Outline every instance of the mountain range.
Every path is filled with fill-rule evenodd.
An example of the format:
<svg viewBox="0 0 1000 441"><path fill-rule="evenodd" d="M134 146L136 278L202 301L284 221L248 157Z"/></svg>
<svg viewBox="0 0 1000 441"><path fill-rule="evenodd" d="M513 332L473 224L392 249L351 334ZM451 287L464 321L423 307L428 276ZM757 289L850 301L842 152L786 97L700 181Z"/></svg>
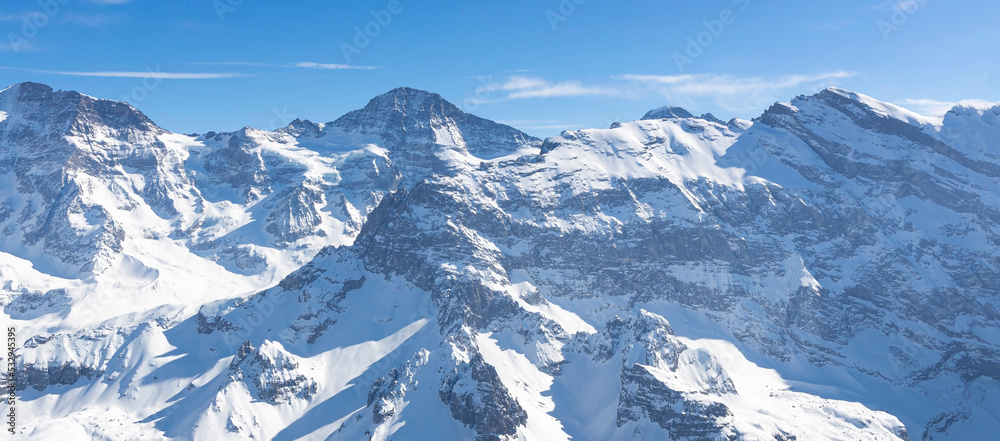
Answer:
<svg viewBox="0 0 1000 441"><path fill-rule="evenodd" d="M285 128L185 135L165 131L131 105L23 82L0 91L0 308L17 332L17 439L182 440L923 440L990 439L1000 426L1000 210L1000 107L957 106L942 117L929 117L836 87L772 106L752 121L702 116L669 105L607 129L569 131L545 140L462 111L436 93L397 88L330 123L295 120Z"/></svg>

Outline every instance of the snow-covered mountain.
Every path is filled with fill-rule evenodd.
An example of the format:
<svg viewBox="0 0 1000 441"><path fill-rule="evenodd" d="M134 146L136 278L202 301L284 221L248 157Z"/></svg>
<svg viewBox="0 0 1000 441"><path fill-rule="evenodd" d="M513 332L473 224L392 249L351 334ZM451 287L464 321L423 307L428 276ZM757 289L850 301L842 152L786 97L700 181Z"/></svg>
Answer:
<svg viewBox="0 0 1000 441"><path fill-rule="evenodd" d="M1000 108L958 106L942 118L930 118L838 88L774 105L753 122L695 115L669 106L609 129L572 131L542 142L512 128L464 113L435 93L399 88L328 124L298 121L273 132L252 129L187 137L162 130L131 106L27 83L0 91L0 178L4 178L0 274L2 306L19 335L19 436L26 439L620 440L985 439L1000 429L1000 233Z"/></svg>

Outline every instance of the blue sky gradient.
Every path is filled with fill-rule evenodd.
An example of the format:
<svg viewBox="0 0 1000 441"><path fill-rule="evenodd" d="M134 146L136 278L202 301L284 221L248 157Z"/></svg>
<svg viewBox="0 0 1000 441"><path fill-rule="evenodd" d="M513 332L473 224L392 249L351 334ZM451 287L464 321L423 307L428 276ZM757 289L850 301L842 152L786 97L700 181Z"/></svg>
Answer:
<svg viewBox="0 0 1000 441"><path fill-rule="evenodd" d="M566 129L609 126L613 121L638 119L649 109L665 105L680 105L696 113L711 112L721 118L758 116L769 104L837 85L928 114L941 113L952 103L966 99L1000 101L1000 4L983 0L926 0L811 2L776 0L645 1L575 0L444 1L394 0L269 2L258 0L35 0L0 4L0 84L35 81L104 98L129 101L166 129L184 133L234 130L246 125L272 130L297 117L325 123L366 104L370 98L400 85L435 91L467 111L515 126L537 136L550 136Z"/></svg>

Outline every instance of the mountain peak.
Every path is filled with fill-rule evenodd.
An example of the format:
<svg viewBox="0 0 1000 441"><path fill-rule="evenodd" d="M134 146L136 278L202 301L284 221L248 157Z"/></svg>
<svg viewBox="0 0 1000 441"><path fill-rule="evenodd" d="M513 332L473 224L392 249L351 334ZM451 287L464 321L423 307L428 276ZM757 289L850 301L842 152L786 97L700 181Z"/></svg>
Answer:
<svg viewBox="0 0 1000 441"><path fill-rule="evenodd" d="M48 106L55 102L71 105L89 104L100 102L113 103L118 105L122 105L132 108L126 103L109 100L101 99L75 91L55 90L50 86L43 83L29 82L16 83L0 91L0 96L10 97L20 103L46 103Z"/></svg>
<svg viewBox="0 0 1000 441"><path fill-rule="evenodd" d="M406 87L400 87L373 98L362 111L374 114L380 114L387 117L394 113L417 117L437 115L442 116L456 116L464 113L453 104L444 99L441 95L423 90Z"/></svg>
<svg viewBox="0 0 1000 441"><path fill-rule="evenodd" d="M11 94L17 96L21 96L22 94L28 97L38 97L53 93L53 88L44 84L32 82L23 82L11 85L1 91L0 94Z"/></svg>
<svg viewBox="0 0 1000 441"><path fill-rule="evenodd" d="M666 106L649 111L645 114L641 120L683 119L698 119L723 126L727 126L732 130L736 132L741 132L749 128L750 122L734 118L727 122L720 119L711 113L705 113L700 116L696 116L684 108L673 106Z"/></svg>
<svg viewBox="0 0 1000 441"><path fill-rule="evenodd" d="M694 118L694 115L685 109L673 106L664 106L647 112L645 116L641 119L644 120L671 119L674 118Z"/></svg>
<svg viewBox="0 0 1000 441"><path fill-rule="evenodd" d="M11 116L5 123L24 126L37 133L48 132L59 134L95 133L95 128L104 127L108 136L125 139L136 133L158 133L162 130L141 112L127 103L96 98L74 91L56 91L48 85L31 82L24 82L12 85L0 92L0 109Z"/></svg>
<svg viewBox="0 0 1000 441"><path fill-rule="evenodd" d="M350 112L330 124L349 132L355 132L365 135L377 135L382 136L402 130L400 135L420 129L430 130L431 127L465 115L462 111L436 94L412 88L400 87L375 97L363 108Z"/></svg>
<svg viewBox="0 0 1000 441"><path fill-rule="evenodd" d="M420 154L431 151L418 146L438 145L465 148L478 158L489 159L510 154L522 147L531 145L540 146L541 141L513 128L466 113L438 94L412 88L400 87L373 98L364 108L350 112L330 124L349 133L378 136L392 149Z"/></svg>
<svg viewBox="0 0 1000 441"><path fill-rule="evenodd" d="M866 95L835 87L831 87L811 96L801 95L795 98L790 102L780 102L773 105L755 120L770 125L781 124L775 120L783 116L793 116L802 112L822 119L830 111L839 112L864 125L868 125L881 120L896 120L916 127L925 128L939 127L941 123L941 118L928 117L890 103L881 101Z"/></svg>
<svg viewBox="0 0 1000 441"><path fill-rule="evenodd" d="M838 95L855 100L865 99L871 99L870 97L838 87L829 87L825 89L820 93L830 93Z"/></svg>
<svg viewBox="0 0 1000 441"><path fill-rule="evenodd" d="M281 128L275 131L281 133L286 133L296 137L308 137L319 138L324 135L323 129L326 124L315 123L307 119L303 119L297 118L289 123L286 127Z"/></svg>
<svg viewBox="0 0 1000 441"><path fill-rule="evenodd" d="M57 98L61 98L68 103L78 102L84 99L84 95L74 92L65 92L61 91L57 92L51 87L44 84L32 82L23 82L8 86L0 92L0 104L6 109L12 109L18 105L36 105Z"/></svg>
<svg viewBox="0 0 1000 441"><path fill-rule="evenodd" d="M420 89L403 86L392 89L392 90L380 95L380 97L385 96L408 97L435 97L440 98L440 95L435 93Z"/></svg>
<svg viewBox="0 0 1000 441"><path fill-rule="evenodd" d="M959 102L948 111L946 115L959 116L983 117L991 114L995 117L1000 115L1000 103L976 100L965 100Z"/></svg>

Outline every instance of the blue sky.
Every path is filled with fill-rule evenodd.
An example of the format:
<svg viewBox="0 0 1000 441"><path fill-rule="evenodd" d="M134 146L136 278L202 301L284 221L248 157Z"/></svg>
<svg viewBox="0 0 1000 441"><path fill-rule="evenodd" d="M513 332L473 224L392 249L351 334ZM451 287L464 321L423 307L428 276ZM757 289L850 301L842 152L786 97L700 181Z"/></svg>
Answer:
<svg viewBox="0 0 1000 441"><path fill-rule="evenodd" d="M850 0L822 2L744 0L674 1L551 0L463 1L379 0L282 2L255 0L5 0L0 5L0 84L35 81L100 97L129 101L168 130L186 133L234 130L246 125L271 129L297 117L328 122L399 85L435 91L467 111L515 126L537 136L551 136L565 129L606 126L615 121L636 119L649 109L669 104L683 106L696 113L711 112L722 118L758 116L769 104L834 86L843 87L930 114L942 112L951 103L966 99L1000 101L1000 3L982 0Z"/></svg>

